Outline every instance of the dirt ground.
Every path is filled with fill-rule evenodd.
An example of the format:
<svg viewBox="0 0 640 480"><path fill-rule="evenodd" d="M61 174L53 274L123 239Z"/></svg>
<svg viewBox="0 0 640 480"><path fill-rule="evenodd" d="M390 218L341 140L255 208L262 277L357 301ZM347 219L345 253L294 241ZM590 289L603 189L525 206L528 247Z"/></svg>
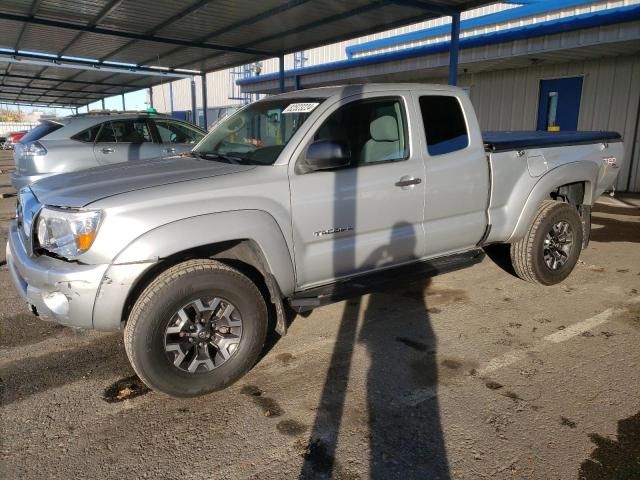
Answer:
<svg viewBox="0 0 640 480"><path fill-rule="evenodd" d="M409 285L318 309L293 321L288 335L275 344L249 374L227 390L198 399L178 400L148 390L134 377L124 351L121 333L76 332L32 317L10 283L4 256L7 224L14 213L15 198L0 199L0 401L0 478L13 479L95 478L100 479L288 479L293 478L388 479L526 479L565 480L640 479L640 210L629 202L604 198L594 211L592 242L572 275L561 285L546 288L527 284L501 269L489 257L472 268L444 275L423 284ZM0 158L0 192L10 192L7 169L11 163L6 154Z"/></svg>

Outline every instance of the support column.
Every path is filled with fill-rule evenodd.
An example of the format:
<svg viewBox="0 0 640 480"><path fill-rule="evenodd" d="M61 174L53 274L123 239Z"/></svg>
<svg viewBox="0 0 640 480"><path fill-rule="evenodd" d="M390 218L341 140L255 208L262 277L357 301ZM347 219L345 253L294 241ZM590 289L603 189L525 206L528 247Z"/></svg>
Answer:
<svg viewBox="0 0 640 480"><path fill-rule="evenodd" d="M196 88L195 77L191 77L191 122L195 125L197 125L197 120L196 99Z"/></svg>
<svg viewBox="0 0 640 480"><path fill-rule="evenodd" d="M452 15L450 48L448 81L449 85L457 85L458 62L460 29L460 13L458 12Z"/></svg>
<svg viewBox="0 0 640 480"><path fill-rule="evenodd" d="M153 93L153 89L152 87L148 89L149 91L149 97L150 107L153 108L154 108Z"/></svg>
<svg viewBox="0 0 640 480"><path fill-rule="evenodd" d="M203 128L208 131L207 108L207 94L206 73L201 76L202 99L203 117L204 123Z"/></svg>
<svg viewBox="0 0 640 480"><path fill-rule="evenodd" d="M103 97L101 100L102 108L102 110L105 110L105 101Z"/></svg>
<svg viewBox="0 0 640 480"><path fill-rule="evenodd" d="M125 97L124 93L121 94L122 106L122 110L125 111L126 111L126 108Z"/></svg>
<svg viewBox="0 0 640 480"><path fill-rule="evenodd" d="M78 113L78 107L76 107L75 110L75 114L77 117Z"/></svg>
<svg viewBox="0 0 640 480"><path fill-rule="evenodd" d="M284 55L280 55L279 58L279 87L280 93L284 93L285 91L285 64L284 59L285 59Z"/></svg>

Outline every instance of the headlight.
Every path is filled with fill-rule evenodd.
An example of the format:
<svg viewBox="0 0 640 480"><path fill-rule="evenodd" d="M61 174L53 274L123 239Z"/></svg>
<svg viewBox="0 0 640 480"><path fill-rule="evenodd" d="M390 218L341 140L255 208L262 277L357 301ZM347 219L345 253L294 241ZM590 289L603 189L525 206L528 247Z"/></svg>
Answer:
<svg viewBox="0 0 640 480"><path fill-rule="evenodd" d="M48 251L69 259L76 257L89 249L94 242L103 214L100 210L66 210L44 207L38 216L37 233L37 239L40 247Z"/></svg>

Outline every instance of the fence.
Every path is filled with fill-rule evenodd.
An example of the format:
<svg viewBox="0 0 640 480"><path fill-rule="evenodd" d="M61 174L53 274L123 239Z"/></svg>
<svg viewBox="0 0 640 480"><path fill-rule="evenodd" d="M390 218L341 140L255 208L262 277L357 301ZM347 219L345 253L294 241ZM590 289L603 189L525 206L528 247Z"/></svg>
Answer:
<svg viewBox="0 0 640 480"><path fill-rule="evenodd" d="M37 123L19 122L0 122L0 136L5 136L9 133L13 132L26 130L30 130L37 125Z"/></svg>

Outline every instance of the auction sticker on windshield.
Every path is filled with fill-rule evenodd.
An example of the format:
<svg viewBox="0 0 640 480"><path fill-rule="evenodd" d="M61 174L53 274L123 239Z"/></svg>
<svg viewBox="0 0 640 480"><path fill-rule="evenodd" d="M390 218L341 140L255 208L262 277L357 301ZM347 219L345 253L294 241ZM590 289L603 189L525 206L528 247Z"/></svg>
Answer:
<svg viewBox="0 0 640 480"><path fill-rule="evenodd" d="M313 111L319 104L318 102L311 102L307 103L294 103L287 106L282 112L283 114L290 113L308 113Z"/></svg>

